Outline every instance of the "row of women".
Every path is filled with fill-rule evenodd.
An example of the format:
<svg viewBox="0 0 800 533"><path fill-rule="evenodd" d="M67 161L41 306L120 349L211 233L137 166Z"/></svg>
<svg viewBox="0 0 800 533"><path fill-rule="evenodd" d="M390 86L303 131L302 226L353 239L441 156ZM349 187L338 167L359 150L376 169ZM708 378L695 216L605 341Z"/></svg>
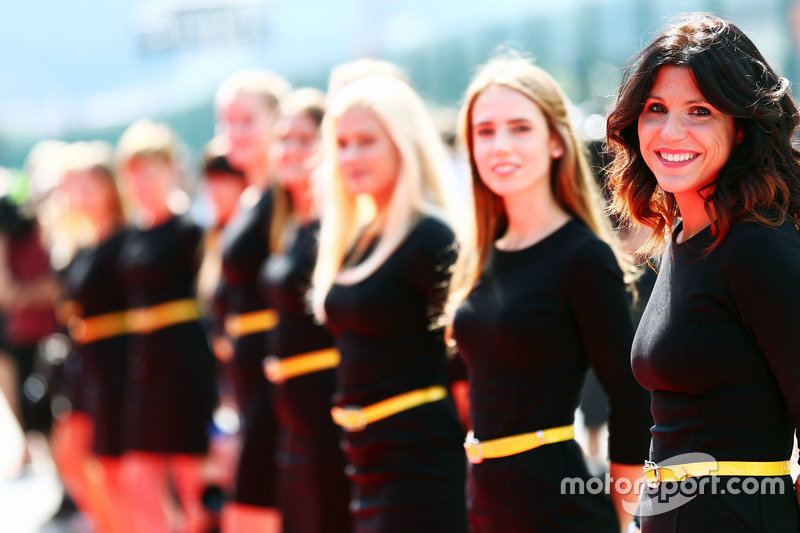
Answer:
<svg viewBox="0 0 800 533"><path fill-rule="evenodd" d="M641 251L660 266L654 291L634 338L626 296L631 264L618 245L569 117L569 102L551 75L522 58L494 59L479 72L467 90L459 126L469 163L471 204L461 206L451 161L419 96L399 72L377 68L333 75L325 117L320 95L306 89L292 93L276 75L258 71L232 76L219 90L216 107L230 178L238 172L247 185L221 238L221 275L213 305L218 342L243 420L243 442L234 492L223 513L223 531L348 532L611 532L629 529L638 504L641 531L799 531L800 521L788 460L800 418L800 234L800 155L791 144L799 119L785 79L778 76L737 26L709 14L690 14L666 25L628 65L608 123L612 208L624 222L652 230ZM117 162L135 223L126 230L110 176L93 168L67 177L65 187L83 208L95 244L78 252L65 277L77 309L71 331L94 382L95 451L108 480L110 524L119 531L165 532L176 526L164 512L169 478L182 506L185 531L200 530L201 461L214 400L213 366L193 289L202 237L197 226L173 210L177 169L173 134L158 124L136 124L119 141ZM564 491L564 479L590 480L572 425L580 388L590 366L610 398L609 451L612 480L610 494ZM708 475L775 478L778 493L702 492L669 505L669 483L687 484ZM448 352L466 363L468 395L448 377ZM719 465L677 460L689 453L710 455ZM456 404L468 408L469 432L464 440ZM643 494L636 489L648 457Z"/></svg>

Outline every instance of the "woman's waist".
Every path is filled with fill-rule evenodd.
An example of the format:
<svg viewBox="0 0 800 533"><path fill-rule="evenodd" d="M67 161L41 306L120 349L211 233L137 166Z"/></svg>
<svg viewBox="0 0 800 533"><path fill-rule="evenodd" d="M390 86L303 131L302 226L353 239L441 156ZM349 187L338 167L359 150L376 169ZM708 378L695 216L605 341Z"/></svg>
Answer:
<svg viewBox="0 0 800 533"><path fill-rule="evenodd" d="M226 286L223 298L223 307L229 315L235 315L270 308L258 289L257 282L252 284L246 284L230 287Z"/></svg>
<svg viewBox="0 0 800 533"><path fill-rule="evenodd" d="M392 375L388 374L374 375L372 379L365 377L359 381L347 381L341 374L341 368L337 376L337 389L333 397L333 402L336 406L343 407L351 406L366 407L416 391L429 389L435 387L445 389L446 395L449 395L448 383L444 372L440 375Z"/></svg>
<svg viewBox="0 0 800 533"><path fill-rule="evenodd" d="M335 343L326 329L322 326L314 323L310 316L299 316L295 314L286 314L279 312L280 320L270 337L267 353L281 359L301 355L323 349L333 348Z"/></svg>

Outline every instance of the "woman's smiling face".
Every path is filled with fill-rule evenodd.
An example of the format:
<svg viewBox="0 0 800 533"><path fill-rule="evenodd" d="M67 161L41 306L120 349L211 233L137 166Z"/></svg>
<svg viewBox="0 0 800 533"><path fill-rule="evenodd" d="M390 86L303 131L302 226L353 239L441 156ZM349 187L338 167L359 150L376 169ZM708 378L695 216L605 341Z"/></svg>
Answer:
<svg viewBox="0 0 800 533"><path fill-rule="evenodd" d="M690 69L686 67L669 65L659 68L638 122L640 150L645 162L653 173L662 189L675 195L678 199L683 195L694 194L715 181L720 170L728 160L736 144L739 140L734 118L713 107L700 92Z"/></svg>

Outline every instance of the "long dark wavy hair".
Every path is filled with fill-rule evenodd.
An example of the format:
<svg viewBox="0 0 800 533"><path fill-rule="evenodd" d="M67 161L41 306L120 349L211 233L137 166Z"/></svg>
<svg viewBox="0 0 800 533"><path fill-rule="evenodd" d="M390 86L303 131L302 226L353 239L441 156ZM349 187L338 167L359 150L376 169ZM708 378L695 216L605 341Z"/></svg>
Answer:
<svg viewBox="0 0 800 533"><path fill-rule="evenodd" d="M679 214L674 196L660 188L653 173L646 164L641 154L638 133L638 120L659 68L666 65L689 67L701 94L718 110L733 117L742 137L713 183L701 191L715 238L709 251L723 242L734 221L752 221L769 226L780 226L788 216L794 219L796 227L800 216L800 153L793 147L793 138L799 121L797 108L790 94L788 80L776 74L750 39L734 24L708 13L691 13L668 23L645 48L630 60L624 72L616 102L607 120L607 147L613 158L609 171L608 185L613 195L612 209L627 225L647 225L654 231L640 251L648 254L662 251Z"/></svg>

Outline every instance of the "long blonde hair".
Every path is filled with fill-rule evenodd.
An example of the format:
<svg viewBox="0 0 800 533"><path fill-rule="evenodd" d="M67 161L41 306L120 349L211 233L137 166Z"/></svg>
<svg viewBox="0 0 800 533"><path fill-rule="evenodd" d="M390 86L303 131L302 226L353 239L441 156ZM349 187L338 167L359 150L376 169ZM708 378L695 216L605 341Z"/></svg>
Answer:
<svg viewBox="0 0 800 533"><path fill-rule="evenodd" d="M322 124L322 136L324 159L323 167L317 175L319 180L321 225L318 260L312 279L312 306L317 319L325 321L324 300L334 283L354 284L368 277L380 267L404 240L420 214L436 216L449 224L453 213L449 189L454 185L455 177L444 146L422 100L407 83L391 76L368 76L345 85L333 100ZM377 245L364 261L343 273L342 269L347 252L355 243L366 217L363 203L347 190L337 160L336 121L348 110L357 107L372 111L386 130L400 156L399 175L390 201L385 209L385 219Z"/></svg>
<svg viewBox="0 0 800 533"><path fill-rule="evenodd" d="M477 97L490 86L503 86L519 92L538 106L546 118L550 131L558 135L564 150L562 157L552 160L550 182L554 198L560 207L579 220L615 249L614 238L609 221L603 212L601 194L586 159L585 150L576 137L569 113L569 100L555 80L545 71L522 57L502 58L492 60L480 70L468 87L459 118L459 133L468 152L474 204L474 217L466 231L461 252L454 268L446 310L449 334L454 313L458 306L470 293L480 277L495 240L502 236L509 224L502 199L488 188L481 180L473 154L473 140L471 120L472 110Z"/></svg>

